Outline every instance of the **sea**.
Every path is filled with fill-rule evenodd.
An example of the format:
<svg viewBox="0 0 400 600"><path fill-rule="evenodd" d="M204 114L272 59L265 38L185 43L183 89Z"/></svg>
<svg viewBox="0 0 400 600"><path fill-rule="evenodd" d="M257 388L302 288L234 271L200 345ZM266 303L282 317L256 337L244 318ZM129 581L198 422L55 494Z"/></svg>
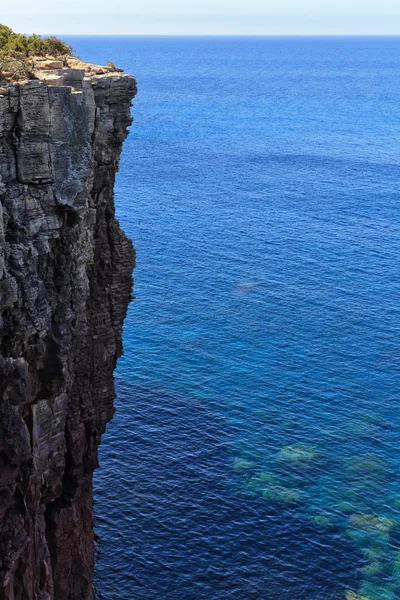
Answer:
<svg viewBox="0 0 400 600"><path fill-rule="evenodd" d="M134 123L124 146L115 188L116 213L137 251L134 296L124 328L124 352L116 372L116 416L107 429L100 452L101 468L95 473L95 512L97 547L96 587L99 600L399 600L400 592L400 37L65 37L82 59L99 64L111 61L137 77L139 91L132 108Z"/></svg>

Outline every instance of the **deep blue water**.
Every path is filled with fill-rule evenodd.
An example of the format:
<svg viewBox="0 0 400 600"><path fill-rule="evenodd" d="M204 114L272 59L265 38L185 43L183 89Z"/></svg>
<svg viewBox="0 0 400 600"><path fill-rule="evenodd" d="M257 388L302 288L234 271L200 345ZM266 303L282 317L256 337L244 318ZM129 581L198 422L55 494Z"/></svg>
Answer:
<svg viewBox="0 0 400 600"><path fill-rule="evenodd" d="M400 599L400 305L400 219L400 39L168 38L69 38L81 58L98 63L111 60L137 76L140 91L133 109L135 124L125 146L116 187L117 214L136 247L135 296L124 329L125 354L117 367L117 413L106 433L95 480L97 530L100 552L97 569L97 588L103 600L357 600L351 591L371 600Z"/></svg>

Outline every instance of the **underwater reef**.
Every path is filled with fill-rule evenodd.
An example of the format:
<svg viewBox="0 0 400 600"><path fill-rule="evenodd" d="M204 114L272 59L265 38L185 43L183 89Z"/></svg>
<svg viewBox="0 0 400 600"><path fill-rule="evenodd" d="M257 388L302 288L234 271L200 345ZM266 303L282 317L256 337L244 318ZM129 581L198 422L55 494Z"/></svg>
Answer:
<svg viewBox="0 0 400 600"><path fill-rule="evenodd" d="M250 498L263 498L268 505L277 507L284 518L297 518L315 528L349 540L362 559L358 571L358 589L343 589L341 595L332 597L345 600L395 600L400 597L400 523L398 514L399 502L396 471L390 461L376 450L373 437L369 443L371 452L366 452L366 444L359 445L360 440L373 424L375 429L385 431L386 424L378 422L369 415L358 415L348 425L351 430L349 435L344 432L341 444L333 448L299 441L273 448L254 443L253 447L248 442L241 447L237 444L232 463L232 471L236 478L237 490ZM297 439L301 438L301 432L296 432Z"/></svg>

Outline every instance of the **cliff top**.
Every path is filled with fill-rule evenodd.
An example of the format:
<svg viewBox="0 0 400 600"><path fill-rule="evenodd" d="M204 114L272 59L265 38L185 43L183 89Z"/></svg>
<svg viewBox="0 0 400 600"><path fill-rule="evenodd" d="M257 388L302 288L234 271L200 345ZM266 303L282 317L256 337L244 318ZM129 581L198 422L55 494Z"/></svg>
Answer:
<svg viewBox="0 0 400 600"><path fill-rule="evenodd" d="M123 71L110 62L103 66L91 64L83 61L73 55L72 47L63 41L53 36L43 38L35 34L29 36L13 32L9 27L0 24L0 85L4 86L10 83L18 83L28 79L41 79L52 85L62 85L64 81L59 78L65 75L65 70L76 70L80 72L82 78L86 75L97 75Z"/></svg>

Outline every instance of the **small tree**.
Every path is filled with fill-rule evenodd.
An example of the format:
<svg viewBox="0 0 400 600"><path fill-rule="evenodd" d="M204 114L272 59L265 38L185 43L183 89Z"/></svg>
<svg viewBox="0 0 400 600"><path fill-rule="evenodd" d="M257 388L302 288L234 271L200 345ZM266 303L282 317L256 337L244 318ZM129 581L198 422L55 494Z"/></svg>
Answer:
<svg viewBox="0 0 400 600"><path fill-rule="evenodd" d="M9 39L13 34L13 33L12 29L7 26L0 24L0 49L2 49L7 43Z"/></svg>
<svg viewBox="0 0 400 600"><path fill-rule="evenodd" d="M28 47L27 36L20 34L12 34L8 39L6 44L3 47L3 49L11 53L20 53L26 56L28 55Z"/></svg>
<svg viewBox="0 0 400 600"><path fill-rule="evenodd" d="M45 54L44 45L44 41L38 34L33 34L27 38L27 42L28 54L31 56L42 56Z"/></svg>
<svg viewBox="0 0 400 600"><path fill-rule="evenodd" d="M20 53L14 53L4 52L4 50L0 50L0 80L15 81L32 77L32 66L27 57Z"/></svg>
<svg viewBox="0 0 400 600"><path fill-rule="evenodd" d="M66 43L59 39L53 36L49 36L43 40L43 49L45 53L50 55L56 57L64 55L72 55L72 47Z"/></svg>

